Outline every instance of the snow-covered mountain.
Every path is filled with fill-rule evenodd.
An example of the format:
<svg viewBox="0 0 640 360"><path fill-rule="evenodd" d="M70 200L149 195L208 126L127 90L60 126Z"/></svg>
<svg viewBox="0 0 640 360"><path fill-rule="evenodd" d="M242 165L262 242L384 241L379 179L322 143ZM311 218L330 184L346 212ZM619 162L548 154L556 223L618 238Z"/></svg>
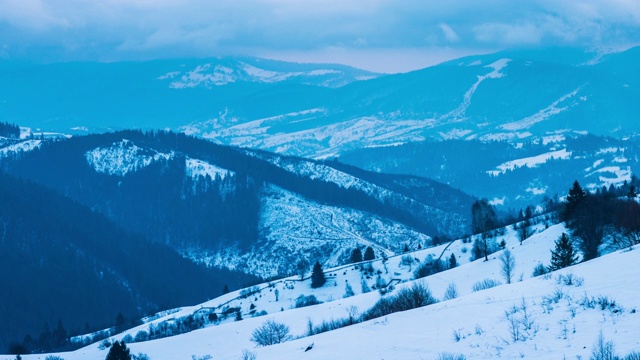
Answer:
<svg viewBox="0 0 640 360"><path fill-rule="evenodd" d="M453 236L468 232L469 212L473 198L445 185L424 178L371 173L333 161L322 162L258 151L232 148L185 136L165 133L147 134L130 131L44 142L40 148L3 160L3 167L13 174L52 187L83 204L104 214L126 229L146 235L150 240L166 243L196 262L240 271L265 278L295 273L297 263L302 260L333 266L346 262L354 248L371 246L377 251L391 255L401 253L405 247L414 248L430 246L432 236Z"/></svg>
<svg viewBox="0 0 640 360"><path fill-rule="evenodd" d="M410 73L380 76L344 66L300 64L248 58L195 59L130 63L76 63L43 65L0 63L0 107L4 120L30 127L57 130L127 128L172 128L227 144L263 149L291 155L320 158L340 154L348 150L433 139L534 140L559 130L584 131L597 135L627 136L639 131L636 119L639 76L635 65L640 57L640 47L606 55L578 49L549 48L536 50L508 51L459 59Z"/></svg>
<svg viewBox="0 0 640 360"><path fill-rule="evenodd" d="M591 191L611 186L618 187L632 182L634 174L640 173L638 158L640 143L637 135L621 139L602 137L566 131L561 131L533 141L524 140L516 142L486 142L478 140L451 140L440 142L422 142L377 149L363 149L345 153L339 160L362 168L389 173L412 174L420 176L428 176L479 197L484 197L505 208L521 208L530 204L536 205L544 202L545 197L549 199L566 194L568 183L577 180Z"/></svg>
<svg viewBox="0 0 640 360"><path fill-rule="evenodd" d="M626 145L625 163L581 155L571 149L567 139L586 134L611 137L616 140L633 139L640 129L637 119L640 78L636 65L640 58L640 47L620 52L606 53L564 48L507 51L458 59L417 71L381 76L342 66L297 64L250 58L201 59L102 64L84 63L33 65L2 63L0 69L4 82L0 83L0 112L5 120L36 129L54 129L76 134L115 128L170 128L217 143L272 151L280 154L325 159L341 156L348 162L365 168L433 177L478 196L489 197L494 203L517 207L537 202L544 195L551 197L558 192L559 181L548 180L547 164L562 161L573 164L561 175L582 180L595 187L623 182L633 172L635 156ZM472 177L433 168L429 171L403 171L366 160L367 154L393 154L398 163L414 163L419 167L434 159L395 150L399 145L423 147L424 141L475 140L484 143L500 141L528 149L511 157L484 152L482 143L469 151L486 157L491 163L472 176L479 178L494 177L496 181L482 180L467 186ZM581 145L587 153L596 154L602 150L598 140L591 146L584 140ZM519 178L511 187L503 178ZM505 189L503 194L493 194L489 188ZM545 144L545 148L528 144Z"/></svg>
<svg viewBox="0 0 640 360"><path fill-rule="evenodd" d="M291 112L274 112L271 104L263 104L256 98L261 108L248 111L239 103L229 103L210 119L183 127L184 131L223 143L266 149L288 154L315 157L335 156L351 149L394 145L424 140L460 139L503 140L515 142L536 140L561 130L578 131L599 135L626 136L639 131L635 116L638 111L636 101L640 81L632 59L638 60L639 50L635 48L622 52L598 57L596 61L573 62L588 57L586 51L581 58L576 51L563 58L563 50L555 48L535 51L507 51L494 54L464 58L414 72L379 77L369 81L355 82L325 94L313 94L314 102L309 106L301 105ZM247 97L245 103L253 103L253 97Z"/></svg>
<svg viewBox="0 0 640 360"><path fill-rule="evenodd" d="M640 254L633 249L611 253L600 258L535 278L532 271L540 264L548 264L553 243L566 229L561 225L550 225L541 220L534 234L520 245L516 233L510 228L496 240L503 240L515 259L514 277L512 284L505 284L500 250L488 259L468 262L468 244L461 239L449 244L362 264L325 269L327 284L319 288L311 288L309 279L294 277L278 280L230 293L202 304L174 309L144 319L144 323L109 338L109 342L126 339L132 354L144 354L153 359L223 358L228 359L315 359L338 358L360 359L381 358L425 359L464 358L483 359L506 358L587 358L599 350L609 349L623 356L640 350L636 288L640 285L636 263ZM431 305L396 313L349 325L349 319L355 319L372 308L383 298L390 298L417 283L425 284L437 302ZM252 333L268 320L287 325L291 338L272 346L258 346L251 341ZM418 264L440 256L447 259L452 254L460 260L457 267L415 281L413 271ZM103 340L72 352L56 354L67 360L104 358L108 351ZM204 324L197 329L179 334L162 333L163 329L179 329L176 324L185 323L186 319ZM343 326L314 335L309 334L310 329L323 324L329 327L342 322ZM299 308L300 299L313 295L319 304ZM492 280L498 285L480 290L476 284ZM385 295L375 290L376 286L390 290ZM146 341L152 332L161 338ZM39 355L27 355L24 359L37 359ZM352 293L346 290L349 283ZM210 314L217 314L214 321Z"/></svg>
<svg viewBox="0 0 640 360"><path fill-rule="evenodd" d="M259 101L273 102L273 97L279 98L279 104L272 104L271 110L287 113L310 101L305 98L314 93L321 94L355 81L374 78L380 75L338 64L302 64L255 58L205 58L201 59L189 59L104 63L80 62L49 64L40 64L0 61L0 113L3 121L33 128L35 132L46 131L79 134L116 129L153 129L178 128L193 122L201 122L210 119L229 104L252 99L243 106L260 107ZM295 100L296 104L283 103L285 99Z"/></svg>

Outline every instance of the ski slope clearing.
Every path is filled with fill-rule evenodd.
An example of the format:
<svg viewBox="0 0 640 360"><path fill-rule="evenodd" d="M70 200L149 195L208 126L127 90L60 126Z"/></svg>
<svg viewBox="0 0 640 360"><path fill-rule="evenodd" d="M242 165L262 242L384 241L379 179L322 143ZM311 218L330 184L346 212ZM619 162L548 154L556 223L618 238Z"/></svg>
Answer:
<svg viewBox="0 0 640 360"><path fill-rule="evenodd" d="M505 283L501 273L500 251L490 256L489 261L468 262L464 255L471 244L457 240L450 244L411 253L410 257L422 260L429 256L447 258L453 253L460 260L461 266L418 280L428 286L439 302L429 306L394 314L313 336L306 336L310 322L316 325L324 321L346 318L349 312L364 313L382 297L378 291L363 292L359 282L363 280L373 287L377 275L369 278L354 264L324 271L329 281L322 288L312 289L309 280L299 281L299 276L256 286L248 296L237 298L243 291L231 293L197 306L181 308L147 319L147 323L112 337L117 340L163 322L210 308L240 307L244 320L224 319L217 325L211 324L202 329L171 337L129 344L133 354L144 353L154 360L203 358L209 355L214 359L240 359L244 350L254 353L257 359L436 359L441 353L461 354L473 359L514 358L546 359L553 358L588 358L599 335L614 342L617 353L623 355L640 348L640 336L637 289L640 284L639 271L635 265L640 259L640 253L637 249L612 253L603 257L533 279L532 270L539 263L548 264L554 240L566 229L561 225L546 227L538 223L534 235L520 245L513 229L508 229L497 241L504 239L516 260L513 283L475 292L471 288L478 282L488 278ZM398 284L394 292L413 285L412 272L417 264L404 262L405 255L371 262L371 266L384 280L396 278ZM250 340L252 332L268 319L287 325L294 340L266 347L258 347ZM76 352L57 354L65 359L105 359L107 352L93 344ZM300 308L293 308L299 295L315 295L322 304ZM459 297L443 301L445 289L451 284L455 284ZM355 296L343 298L347 282L352 286ZM248 313L251 309L268 313L254 318ZM23 359L44 359L44 355L28 355Z"/></svg>

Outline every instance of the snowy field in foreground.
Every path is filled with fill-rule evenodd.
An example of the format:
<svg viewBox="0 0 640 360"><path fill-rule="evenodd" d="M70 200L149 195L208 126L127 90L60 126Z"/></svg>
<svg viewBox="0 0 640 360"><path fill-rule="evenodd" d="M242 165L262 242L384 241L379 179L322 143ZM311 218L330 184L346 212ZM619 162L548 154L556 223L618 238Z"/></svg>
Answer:
<svg viewBox="0 0 640 360"><path fill-rule="evenodd" d="M309 319L316 325L323 320L346 318L348 307L355 306L362 314L382 296L376 291L360 294L359 273L353 266L325 272L336 274L337 285L331 282L323 288L312 290L308 281L296 284L294 290L282 294L278 303L270 292L255 300L246 298L243 308L251 303L268 312L266 316L245 319L239 322L229 321L181 335L145 342L129 344L132 354L145 353L153 360L186 359L211 355L213 359L241 359L243 350L254 352L258 360L273 359L435 359L443 352L462 354L469 359L516 358L539 359L587 359L600 333L615 344L616 352L621 355L640 350L640 299L638 295L640 287L640 251L636 250L615 253L544 276L531 278L532 269L540 262L548 265L554 240L564 231L563 225L555 225L534 235L520 246L512 229L506 233L507 246L516 258L514 283L476 292L471 290L474 283L488 278L504 282L500 273L499 252L492 255L488 261L462 262L461 266L420 280L429 286L437 299L441 300L448 284L455 283L460 297L421 308L398 313L336 330L267 347L258 347L250 340L252 331L269 318L288 325L294 337L306 335ZM57 354L66 360L85 359L105 359L108 350L100 350L97 343L74 352ZM300 294L316 295L324 304L298 309L290 309L291 300ZM400 265L399 256L388 261L389 273L408 279L410 270ZM447 259L451 251L463 257L463 246L470 249L471 245L456 241L445 253L442 259ZM350 282L356 293L354 297L342 298L345 280ZM201 305L212 306L234 297L232 293ZM412 254L421 261L436 249L426 249ZM172 316L191 313L200 306L183 309ZM573 275L574 284L568 285L559 277ZM47 355L27 355L24 359L44 359ZM148 324L126 331L133 335ZM398 285L397 289L412 285L410 281ZM380 262L374 262L374 269L382 268ZM120 340L125 333L112 337ZM311 343L314 348L304 352ZM606 305L604 311L598 301Z"/></svg>

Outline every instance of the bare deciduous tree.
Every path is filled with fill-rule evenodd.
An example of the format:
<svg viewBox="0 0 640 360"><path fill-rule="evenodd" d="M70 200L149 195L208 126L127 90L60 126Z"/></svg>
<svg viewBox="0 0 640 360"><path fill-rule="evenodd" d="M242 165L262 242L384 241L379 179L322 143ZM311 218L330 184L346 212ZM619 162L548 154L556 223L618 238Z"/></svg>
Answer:
<svg viewBox="0 0 640 360"><path fill-rule="evenodd" d="M256 328L252 333L251 340L260 346L265 346L277 344L291 339L291 335L289 335L289 327L283 323L279 323L273 320L274 319L269 319L263 323L260 327Z"/></svg>
<svg viewBox="0 0 640 360"><path fill-rule="evenodd" d="M501 272L507 284L511 284L511 281L513 276L515 265L516 265L514 256L508 248L505 248L503 252L498 259L501 261Z"/></svg>

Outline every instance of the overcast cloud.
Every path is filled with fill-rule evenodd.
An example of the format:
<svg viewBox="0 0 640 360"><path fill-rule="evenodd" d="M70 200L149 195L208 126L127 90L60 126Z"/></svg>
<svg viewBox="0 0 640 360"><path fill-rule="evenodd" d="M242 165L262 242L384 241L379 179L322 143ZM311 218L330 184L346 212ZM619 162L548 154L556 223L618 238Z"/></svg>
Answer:
<svg viewBox="0 0 640 360"><path fill-rule="evenodd" d="M346 63L373 70L392 72L419 68L462 55L493 51L509 47L566 45L592 47L628 47L636 44L640 38L640 0L465 0L172 0L0 0L0 57L46 62L80 60L112 61L163 58L246 55L301 61Z"/></svg>

